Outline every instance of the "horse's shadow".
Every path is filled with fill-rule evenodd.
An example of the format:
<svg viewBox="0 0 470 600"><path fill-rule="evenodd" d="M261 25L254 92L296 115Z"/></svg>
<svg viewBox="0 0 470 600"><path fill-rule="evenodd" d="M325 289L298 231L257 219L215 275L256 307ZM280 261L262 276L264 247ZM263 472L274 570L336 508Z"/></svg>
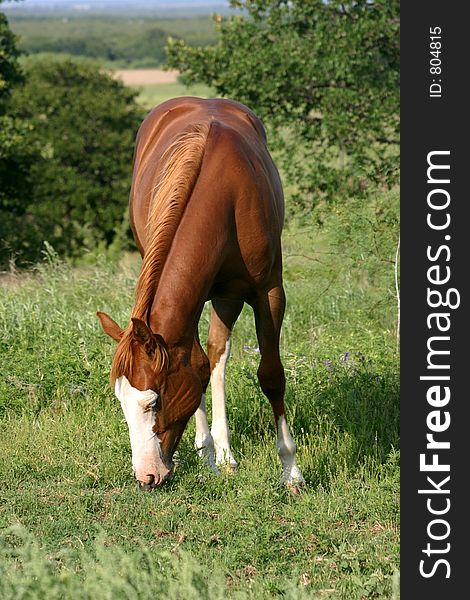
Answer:
<svg viewBox="0 0 470 600"><path fill-rule="evenodd" d="M335 365L330 360L297 368L295 380L289 374L286 395L287 416L297 444L299 461L308 486L312 488L322 487L328 490L332 478L341 472L360 477L366 472L378 472L386 467L387 463L395 464L394 452L399 448L399 373L392 368L374 364L360 355L355 360L345 360L343 355ZM237 456L246 454L246 440L258 440L261 444L275 448L275 430L272 423L272 411L258 384L253 365L240 365L236 372L237 385L251 392L242 405L233 385L228 391L228 410L234 451ZM193 425L183 440L179 450L181 462L179 472L201 472L201 466L193 445ZM254 446L250 444L249 452L254 452Z"/></svg>
<svg viewBox="0 0 470 600"><path fill-rule="evenodd" d="M319 376L313 390L313 400L307 404L296 399L295 389L288 393L287 403L292 405L292 425L298 435L299 449L302 454L302 443L307 442L310 452L304 453L308 458L304 475L312 485L328 486L332 476L341 469L352 476L374 471L378 473L390 461L395 462L393 456L399 447L400 404L398 371L382 365L375 365L360 355L357 360L344 362L344 357L336 365L328 361L314 369Z"/></svg>

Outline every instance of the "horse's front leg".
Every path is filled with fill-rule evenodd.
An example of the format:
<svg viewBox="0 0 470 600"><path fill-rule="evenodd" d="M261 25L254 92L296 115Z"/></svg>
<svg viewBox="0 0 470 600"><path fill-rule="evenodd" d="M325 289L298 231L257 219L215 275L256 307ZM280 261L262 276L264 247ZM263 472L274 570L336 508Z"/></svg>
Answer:
<svg viewBox="0 0 470 600"><path fill-rule="evenodd" d="M218 475L220 470L216 467L214 443L212 435L209 427L206 410L205 393L210 377L209 361L205 353L200 344L198 335L194 340L191 356L191 365L199 374L204 392L202 395L200 404L195 413L195 417L196 431L194 445L197 452L202 461L206 464Z"/></svg>
<svg viewBox="0 0 470 600"><path fill-rule="evenodd" d="M243 307L243 301L238 301L214 299L212 307L211 320L208 339L208 355L210 364L211 376L212 411L212 423L211 432L214 443L216 458L216 464L230 471L236 471L237 465L230 448L230 436L226 410L225 381L226 364L230 354L230 340L231 330Z"/></svg>

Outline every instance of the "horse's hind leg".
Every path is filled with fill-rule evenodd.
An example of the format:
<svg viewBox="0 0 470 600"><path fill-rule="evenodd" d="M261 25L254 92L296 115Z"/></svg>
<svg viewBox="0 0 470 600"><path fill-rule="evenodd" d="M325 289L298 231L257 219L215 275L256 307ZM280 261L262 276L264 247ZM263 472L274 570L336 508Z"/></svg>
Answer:
<svg viewBox="0 0 470 600"><path fill-rule="evenodd" d="M285 384L284 369L280 359L279 346L280 331L285 309L285 295L282 285L277 285L265 293L259 295L253 307L255 314L256 327L261 355L261 359L257 375L263 392L270 402L273 410L277 432L277 441L276 445L283 469L283 482L290 486L299 486L304 484L304 479L296 463L296 446L289 429L285 416L284 402Z"/></svg>
<svg viewBox="0 0 470 600"><path fill-rule="evenodd" d="M230 336L233 325L238 317L243 306L243 301L224 300L216 298L212 302L211 320L208 338L208 355L210 364L211 376L212 408L212 423L211 432L215 447L216 461L217 466L226 466L230 470L235 470L237 465L230 448L230 436L226 413L225 380L226 363L230 353Z"/></svg>

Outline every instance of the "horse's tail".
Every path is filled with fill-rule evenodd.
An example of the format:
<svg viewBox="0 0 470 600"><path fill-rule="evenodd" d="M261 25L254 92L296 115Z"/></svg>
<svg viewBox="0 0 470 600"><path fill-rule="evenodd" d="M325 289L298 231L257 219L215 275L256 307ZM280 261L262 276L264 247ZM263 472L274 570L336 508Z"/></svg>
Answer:
<svg viewBox="0 0 470 600"><path fill-rule="evenodd" d="M150 204L146 233L146 249L136 290L135 303L132 316L145 320L152 303L170 246L200 172L208 135L211 126L210 122L191 124L172 142L162 157L163 168L153 192Z"/></svg>

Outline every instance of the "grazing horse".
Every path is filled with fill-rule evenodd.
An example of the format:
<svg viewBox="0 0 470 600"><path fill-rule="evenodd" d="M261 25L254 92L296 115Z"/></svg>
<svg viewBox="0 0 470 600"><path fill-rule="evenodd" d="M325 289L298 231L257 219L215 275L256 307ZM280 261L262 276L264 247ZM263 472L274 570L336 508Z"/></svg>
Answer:
<svg viewBox="0 0 470 600"><path fill-rule="evenodd" d="M279 353L279 339L285 304L280 238L284 214L282 187L278 172L267 149L266 136L262 123L245 105L229 100L185 97L170 100L158 106L146 117L137 134L129 211L132 230L143 260L129 326L124 330L104 312L97 313L104 331L118 342L111 368L111 380L129 426L134 474L143 489L152 489L169 478L173 469L173 456L189 418L195 413L197 451L216 472L223 466L233 469L237 467L230 446L225 404L225 369L230 350L230 334L245 302L253 307L261 357L258 372L260 387L271 403L277 428L277 447L283 469L283 481L294 488L305 482L295 460L296 447L288 428L284 410L285 376ZM206 300L212 301L207 357L199 342L198 322ZM210 379L212 387L212 429L208 425L204 394Z"/></svg>

